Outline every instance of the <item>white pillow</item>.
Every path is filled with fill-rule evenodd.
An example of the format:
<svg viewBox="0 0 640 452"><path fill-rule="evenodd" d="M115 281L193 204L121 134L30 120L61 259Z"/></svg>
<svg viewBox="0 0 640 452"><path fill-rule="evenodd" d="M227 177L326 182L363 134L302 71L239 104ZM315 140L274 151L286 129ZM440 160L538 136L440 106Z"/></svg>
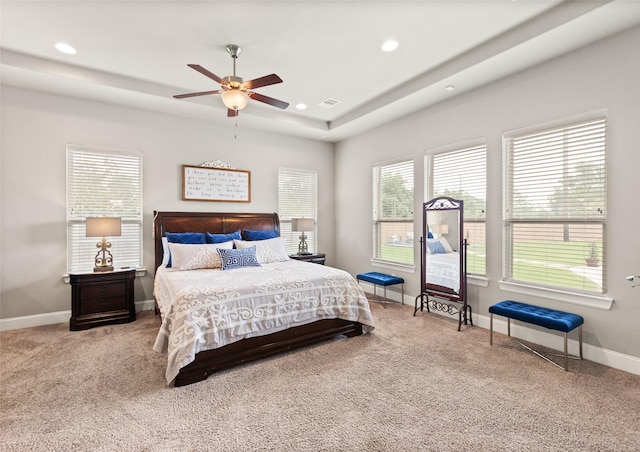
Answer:
<svg viewBox="0 0 640 452"><path fill-rule="evenodd" d="M453 252L453 250L448 241L444 237L440 237L439 240L443 246L443 247L447 253L449 253Z"/></svg>
<svg viewBox="0 0 640 452"><path fill-rule="evenodd" d="M235 247L239 249L245 249L255 245L256 248L256 256L259 263L262 264L286 261L290 259L286 251L284 237L276 237L276 238L254 241L250 241L234 240Z"/></svg>
<svg viewBox="0 0 640 452"><path fill-rule="evenodd" d="M224 243L212 244L191 244L169 243L168 244L172 258L172 267L181 270L188 270L208 268L208 269L221 268L221 261L217 249L233 249L233 241L229 241Z"/></svg>
<svg viewBox="0 0 640 452"><path fill-rule="evenodd" d="M163 257L161 265L162 267L166 267L169 261L170 256L170 252L168 244L168 240L166 236L161 238L163 249Z"/></svg>

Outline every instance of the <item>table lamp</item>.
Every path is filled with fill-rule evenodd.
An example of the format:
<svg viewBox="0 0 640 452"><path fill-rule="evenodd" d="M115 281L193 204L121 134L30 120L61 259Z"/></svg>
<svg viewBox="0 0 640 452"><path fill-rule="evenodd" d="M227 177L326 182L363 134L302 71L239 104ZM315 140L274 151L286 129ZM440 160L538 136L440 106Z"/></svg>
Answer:
<svg viewBox="0 0 640 452"><path fill-rule="evenodd" d="M106 240L106 236L113 237L121 236L121 218L111 218L103 216L104 217L86 217L86 237L100 237L103 239L95 245L99 250L95 258L95 263L94 272L104 272L113 271L113 258L109 249L112 245Z"/></svg>
<svg viewBox="0 0 640 452"><path fill-rule="evenodd" d="M292 218L292 232L301 232L299 245L298 250L298 255L309 255L313 253L308 252L308 245L307 245L305 232L314 230L314 219L310 218Z"/></svg>

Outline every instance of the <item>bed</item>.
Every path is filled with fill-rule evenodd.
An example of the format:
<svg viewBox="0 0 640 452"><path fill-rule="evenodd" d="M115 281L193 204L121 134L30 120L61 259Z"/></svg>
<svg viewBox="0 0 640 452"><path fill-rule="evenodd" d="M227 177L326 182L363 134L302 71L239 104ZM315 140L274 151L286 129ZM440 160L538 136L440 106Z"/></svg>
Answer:
<svg viewBox="0 0 640 452"><path fill-rule="evenodd" d="M325 266L285 258L274 261L267 260L257 265L223 271L219 269L203 268L188 270L163 265L167 243L163 238L168 233L195 233L228 234L241 230L262 231L279 236L280 225L278 215L273 213L154 212L155 275L154 282L154 296L162 321L153 349L167 354L168 360L165 378L169 385L182 386L206 379L210 374L226 368L342 335L352 337L371 331L374 324L366 297L354 278L344 271ZM259 250L268 248L264 244L281 239L270 239L258 245ZM249 247L253 243L242 240L235 245Z"/></svg>
<svg viewBox="0 0 640 452"><path fill-rule="evenodd" d="M460 254L454 251L440 254L429 254L426 262L427 284L446 292L452 291L455 293L460 293Z"/></svg>

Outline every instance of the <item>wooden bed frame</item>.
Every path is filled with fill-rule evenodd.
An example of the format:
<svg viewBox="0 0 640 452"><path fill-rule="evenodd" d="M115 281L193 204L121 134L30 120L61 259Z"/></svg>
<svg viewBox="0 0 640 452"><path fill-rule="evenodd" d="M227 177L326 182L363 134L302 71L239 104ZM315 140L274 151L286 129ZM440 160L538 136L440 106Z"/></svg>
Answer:
<svg viewBox="0 0 640 452"><path fill-rule="evenodd" d="M271 334L245 339L219 348L198 353L193 362L181 369L175 380L175 386L182 386L206 379L211 373L242 363L262 358L299 347L305 346L340 335L351 337L363 334L363 327L362 323L337 319L324 319L305 325L291 328ZM279 219L277 213L240 213L198 212L156 212L154 216L155 269L161 265L163 256L162 238L166 232L194 232L231 233L240 229L261 230L280 231Z"/></svg>

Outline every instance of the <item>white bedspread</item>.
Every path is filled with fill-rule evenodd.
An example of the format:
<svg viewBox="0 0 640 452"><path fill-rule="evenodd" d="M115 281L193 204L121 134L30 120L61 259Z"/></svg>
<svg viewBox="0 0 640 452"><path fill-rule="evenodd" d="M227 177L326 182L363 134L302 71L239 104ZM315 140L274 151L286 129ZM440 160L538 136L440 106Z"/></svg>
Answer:
<svg viewBox="0 0 640 452"><path fill-rule="evenodd" d="M161 267L157 269L154 284L154 294L162 314L162 324L153 348L157 351L168 354L166 381L171 384L181 368L192 362L197 352L218 348L245 338L263 335L323 319L338 318L363 323L366 332L373 330L374 323L366 296L353 277L345 271L321 265L292 260L284 262L264 264L260 267L247 267L233 270L207 269L183 271Z"/></svg>
<svg viewBox="0 0 640 452"><path fill-rule="evenodd" d="M427 271L426 278L426 283L435 284L449 288L459 292L460 288L460 255L456 251L444 254L430 254L426 256Z"/></svg>

